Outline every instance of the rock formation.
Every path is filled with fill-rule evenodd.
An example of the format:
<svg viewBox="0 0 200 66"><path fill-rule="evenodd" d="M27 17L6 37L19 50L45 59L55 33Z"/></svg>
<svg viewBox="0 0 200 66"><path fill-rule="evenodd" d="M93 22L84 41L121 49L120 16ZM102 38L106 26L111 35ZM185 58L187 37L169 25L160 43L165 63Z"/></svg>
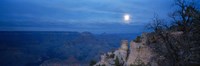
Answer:
<svg viewBox="0 0 200 66"><path fill-rule="evenodd" d="M96 64L93 66L126 66L141 65L145 66L146 65L150 64L150 61L151 63L151 65L157 66L155 65L157 64L153 64L151 61L152 60L151 59L154 55L151 49L152 48L149 48L146 44L147 36L146 38L147 34L145 33L143 33L141 37L142 38L137 38L137 41L131 41L130 44L130 48L128 48L128 41L126 40L122 40L121 47L117 50L113 52L109 52L105 54L104 53L101 57L101 60Z"/></svg>
<svg viewBox="0 0 200 66"><path fill-rule="evenodd" d="M130 46L130 52L129 56L127 60L127 64L128 66L133 65L139 65L143 64L144 65L148 65L150 61L153 56L153 54L151 50L148 46L144 45L146 44L146 36L144 33L141 38L141 42L137 42L131 41Z"/></svg>
<svg viewBox="0 0 200 66"><path fill-rule="evenodd" d="M106 54L101 55L101 59L100 62L99 62L93 66L105 66L103 65L108 66L114 66L117 64L115 63L124 65L126 63L126 59L128 54L127 55L128 51L128 41L126 40L122 40L121 47L117 50L113 52L109 52Z"/></svg>

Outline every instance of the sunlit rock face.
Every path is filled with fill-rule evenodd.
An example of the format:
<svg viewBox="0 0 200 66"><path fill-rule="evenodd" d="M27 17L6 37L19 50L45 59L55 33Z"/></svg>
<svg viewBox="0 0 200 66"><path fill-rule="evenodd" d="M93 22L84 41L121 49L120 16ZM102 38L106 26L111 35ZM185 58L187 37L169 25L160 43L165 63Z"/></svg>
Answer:
<svg viewBox="0 0 200 66"><path fill-rule="evenodd" d="M141 40L141 42L137 42L131 41L130 44L130 53L128 58L127 65L135 64L136 65L142 63L144 63L146 66L148 64L153 56L153 54L151 50L148 46L144 45L146 44L146 37L147 39L146 35L148 34L143 33L140 40Z"/></svg>
<svg viewBox="0 0 200 66"><path fill-rule="evenodd" d="M117 60L118 58L119 64L123 64L120 66L125 66L140 65L150 65L148 64L155 66L157 66L157 64L152 61L152 58L155 57L155 53L153 53L152 49L146 45L147 43L147 35L148 35L147 33L143 33L140 39L139 40L140 42L131 41L130 44L130 48L128 48L128 41L126 40L122 40L121 47L117 50L113 52L110 52L101 56L101 61L96 64L95 66L102 65L109 66L113 66L113 65L115 66L116 62L116 58ZM115 55L112 57L110 56Z"/></svg>
<svg viewBox="0 0 200 66"><path fill-rule="evenodd" d="M122 50L127 51L128 49L128 40L122 40L121 43L122 41L120 50Z"/></svg>
<svg viewBox="0 0 200 66"><path fill-rule="evenodd" d="M128 41L126 40L122 40L121 47L117 50L114 52L115 56L114 60L115 59L117 58L121 60L118 61L121 63L125 63L126 61L128 50Z"/></svg>
<svg viewBox="0 0 200 66"><path fill-rule="evenodd" d="M99 66L100 64L100 66L104 65L107 66L111 66L115 65L115 60L118 59L119 63L122 63L120 64L125 63L126 63L126 61L128 50L128 40L122 40L121 47L117 50L113 52L109 52L105 54L101 55L101 60L96 64L93 66Z"/></svg>
<svg viewBox="0 0 200 66"><path fill-rule="evenodd" d="M153 52L152 54L151 49L146 46L142 43L137 43L132 41L130 44L130 53L128 58L127 65L135 64L136 65L142 63L144 63L146 65L149 63L153 55Z"/></svg>

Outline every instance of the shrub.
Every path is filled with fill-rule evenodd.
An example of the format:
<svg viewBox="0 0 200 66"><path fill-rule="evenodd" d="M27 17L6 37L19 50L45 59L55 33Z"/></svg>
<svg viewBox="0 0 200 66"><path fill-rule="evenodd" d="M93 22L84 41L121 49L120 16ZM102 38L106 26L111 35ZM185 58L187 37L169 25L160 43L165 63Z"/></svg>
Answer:
<svg viewBox="0 0 200 66"><path fill-rule="evenodd" d="M91 60L90 62L90 66L92 66L96 64L97 62L95 60Z"/></svg>
<svg viewBox="0 0 200 66"><path fill-rule="evenodd" d="M140 41L141 43L141 37L139 36L138 35L135 40L132 41L139 43Z"/></svg>

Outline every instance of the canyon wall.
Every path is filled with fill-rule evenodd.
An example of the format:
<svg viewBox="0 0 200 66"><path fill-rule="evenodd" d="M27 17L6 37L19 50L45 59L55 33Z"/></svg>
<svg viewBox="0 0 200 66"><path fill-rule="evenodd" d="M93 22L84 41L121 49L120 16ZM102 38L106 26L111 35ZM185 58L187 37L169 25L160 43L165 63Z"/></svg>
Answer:
<svg viewBox="0 0 200 66"><path fill-rule="evenodd" d="M130 45L127 40L122 40L121 47L115 51L106 53L101 56L101 60L96 64L93 66L126 66L141 65L152 65L157 66L157 64L153 63L152 58L152 57L156 55L152 52L151 48L146 45L148 43L146 43L147 38L147 34L145 33L144 32L140 38L137 38L137 41L132 41L131 40ZM130 47L130 48L127 47L131 46Z"/></svg>

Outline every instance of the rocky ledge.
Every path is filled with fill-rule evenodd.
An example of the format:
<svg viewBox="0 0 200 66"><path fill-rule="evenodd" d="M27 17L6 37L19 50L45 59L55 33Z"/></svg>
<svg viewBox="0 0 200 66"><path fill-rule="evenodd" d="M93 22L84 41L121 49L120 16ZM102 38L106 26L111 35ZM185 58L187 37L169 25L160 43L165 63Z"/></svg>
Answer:
<svg viewBox="0 0 200 66"><path fill-rule="evenodd" d="M102 55L101 56L101 60L94 65L95 66L139 66L137 65L147 66L151 65L153 66L157 66L157 64L152 61L152 58L156 56L153 52L151 48L147 46L147 34L145 33L143 33L141 37L137 37L135 40L128 42L128 40L122 40L121 43L121 47L118 49L114 51L106 53Z"/></svg>

